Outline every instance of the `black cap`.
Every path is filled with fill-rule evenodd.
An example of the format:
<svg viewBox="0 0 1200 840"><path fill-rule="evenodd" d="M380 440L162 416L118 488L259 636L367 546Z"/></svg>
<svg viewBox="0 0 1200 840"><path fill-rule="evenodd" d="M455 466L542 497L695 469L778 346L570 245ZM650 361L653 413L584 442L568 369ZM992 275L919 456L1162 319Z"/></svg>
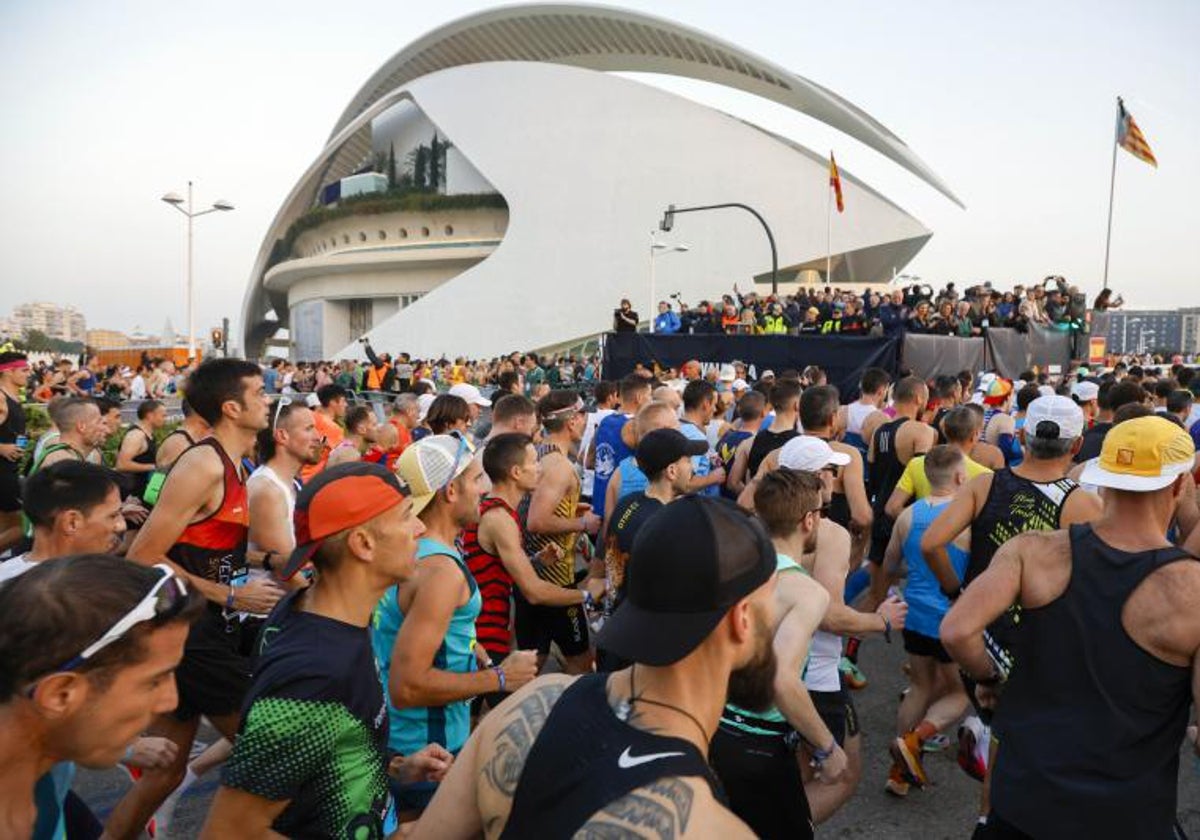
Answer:
<svg viewBox="0 0 1200 840"><path fill-rule="evenodd" d="M649 477L657 476L671 464L686 456L696 456L705 455L708 450L707 440L691 440L676 429L658 429L648 433L641 438L636 450L636 458L639 468Z"/></svg>
<svg viewBox="0 0 1200 840"><path fill-rule="evenodd" d="M688 495L675 500L648 518L637 533L625 572L626 597L598 634L596 645L626 660L653 666L665 666L681 660L703 642L732 606L771 579L777 564L775 549L764 526L751 514L726 499Z"/></svg>

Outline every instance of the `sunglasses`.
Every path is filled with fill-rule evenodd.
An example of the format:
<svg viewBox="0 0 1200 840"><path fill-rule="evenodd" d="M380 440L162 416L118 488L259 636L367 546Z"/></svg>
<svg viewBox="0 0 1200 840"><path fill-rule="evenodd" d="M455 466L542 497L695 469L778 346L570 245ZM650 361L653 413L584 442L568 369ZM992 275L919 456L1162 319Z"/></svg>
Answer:
<svg viewBox="0 0 1200 840"><path fill-rule="evenodd" d="M277 400L271 424L272 431L276 430L278 422L280 418L282 410L285 406L292 404L293 400L286 396L282 396Z"/></svg>
<svg viewBox="0 0 1200 840"><path fill-rule="evenodd" d="M107 647L123 638L130 630L139 624L149 621L168 619L178 613L186 602L188 590L184 581L176 575L171 567L165 564L153 566L164 574L134 607L117 621L98 639L73 658L52 669L47 673L58 673L74 670Z"/></svg>

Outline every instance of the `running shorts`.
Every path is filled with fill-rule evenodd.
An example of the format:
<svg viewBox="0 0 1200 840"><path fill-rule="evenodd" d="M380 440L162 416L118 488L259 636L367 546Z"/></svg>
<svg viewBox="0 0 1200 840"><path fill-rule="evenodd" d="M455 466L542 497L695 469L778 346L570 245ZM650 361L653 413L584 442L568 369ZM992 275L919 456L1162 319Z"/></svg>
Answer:
<svg viewBox="0 0 1200 840"><path fill-rule="evenodd" d="M795 746L795 736L750 734L722 724L717 730L710 748L710 761L725 790L731 810L750 826L757 837L767 838L812 838L814 834L811 812L800 773Z"/></svg>
<svg viewBox="0 0 1200 840"><path fill-rule="evenodd" d="M820 717L833 734L838 745L844 747L845 740L858 734L860 730L856 711L847 689L843 686L839 691L810 691L809 694ZM825 745L816 745L823 749Z"/></svg>
<svg viewBox="0 0 1200 840"><path fill-rule="evenodd" d="M945 649L940 640L905 628L902 632L905 651L915 656L921 656L934 658L940 663L947 664L953 662L952 658Z"/></svg>
<svg viewBox="0 0 1200 840"><path fill-rule="evenodd" d="M173 714L180 720L190 720L200 715L219 716L240 712L251 682L252 659L241 652L248 643L244 640L245 628L236 618L226 621L218 607L210 606L192 627L186 642L182 660L175 673L180 703Z"/></svg>
<svg viewBox="0 0 1200 840"><path fill-rule="evenodd" d="M873 511L874 517L871 528L871 540L866 559L877 565L882 565L887 547L890 540L894 525L894 521L881 510Z"/></svg>
<svg viewBox="0 0 1200 840"><path fill-rule="evenodd" d="M582 605L556 607L530 604L518 592L514 592L515 610L515 633L518 649L525 650L535 649L540 655L548 654L552 642L557 645L563 656L572 657L586 653L589 648L589 632L585 612Z"/></svg>
<svg viewBox="0 0 1200 840"><path fill-rule="evenodd" d="M12 513L22 511L22 505L20 479L15 469L0 469L0 512Z"/></svg>

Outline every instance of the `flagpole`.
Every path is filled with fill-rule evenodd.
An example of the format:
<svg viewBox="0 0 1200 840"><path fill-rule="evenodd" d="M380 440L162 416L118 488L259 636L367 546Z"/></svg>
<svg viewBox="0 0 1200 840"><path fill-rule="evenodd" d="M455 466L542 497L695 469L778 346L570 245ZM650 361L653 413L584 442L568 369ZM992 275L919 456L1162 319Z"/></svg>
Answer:
<svg viewBox="0 0 1200 840"><path fill-rule="evenodd" d="M1103 289L1108 289L1108 277L1113 209L1115 190L1115 171L1121 118L1122 102L1121 98L1117 97L1118 110L1113 144L1110 177L1110 196L1108 210L1106 241L1103 275Z"/></svg>
<svg viewBox="0 0 1200 840"><path fill-rule="evenodd" d="M826 272L826 285L832 284L831 265L831 226L832 210L831 205L834 188L833 183L827 183L827 249ZM833 153L831 150L831 171L832 169Z"/></svg>

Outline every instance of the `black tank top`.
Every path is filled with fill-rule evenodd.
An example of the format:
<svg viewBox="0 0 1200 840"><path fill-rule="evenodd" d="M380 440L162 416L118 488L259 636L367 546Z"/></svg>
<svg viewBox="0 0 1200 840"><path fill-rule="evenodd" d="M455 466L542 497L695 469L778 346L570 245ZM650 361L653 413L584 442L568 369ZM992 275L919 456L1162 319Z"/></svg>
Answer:
<svg viewBox="0 0 1200 840"><path fill-rule="evenodd" d="M146 437L148 446L145 451L131 459L135 463L148 465L152 467L156 466L157 444L153 436L149 434L139 426L133 425L126 431L125 436L135 432L139 433ZM127 484L125 496L131 495L140 498L144 493L151 473L147 472L125 473Z"/></svg>
<svg viewBox="0 0 1200 840"><path fill-rule="evenodd" d="M747 482L754 477L763 460L773 451L780 448L786 443L800 434L797 430L790 429L777 433L773 432L768 429L763 429L756 434L752 443L748 458L748 469Z"/></svg>
<svg viewBox="0 0 1200 840"><path fill-rule="evenodd" d="M1168 564L1193 557L1174 547L1135 553L1125 553L1106 545L1087 524L1070 526L1071 570L1069 584L1061 596L1044 607L1023 610L1022 629L1013 644L1019 664L1013 671L993 719L1000 746L992 777L992 807L1002 819L1034 837L1123 838L1171 838L1176 809L1179 755L1191 704L1191 670L1166 663L1140 648L1124 630L1120 616L1128 597L1148 575Z"/></svg>
<svg viewBox="0 0 1200 840"><path fill-rule="evenodd" d="M880 426L875 432L873 438L875 461L871 464L870 477L874 511L881 515L889 498L902 476L905 465L900 462L896 453L896 437L901 426L911 419L907 417L902 416Z"/></svg>
<svg viewBox="0 0 1200 840"><path fill-rule="evenodd" d="M822 513L825 517L849 530L852 518L850 507L846 493L834 490L828 508ZM812 435L830 444L830 438Z"/></svg>
<svg viewBox="0 0 1200 840"><path fill-rule="evenodd" d="M937 410L934 416L932 423L934 429L937 435L937 444L942 445L947 444L948 440L943 431L941 425L943 418L949 413L950 409L943 407Z"/></svg>
<svg viewBox="0 0 1200 840"><path fill-rule="evenodd" d="M501 838L560 838L573 836L595 812L636 789L668 777L699 777L705 780L719 801L725 802L723 791L703 755L692 743L678 738L651 734L619 720L609 706L606 689L608 674L592 674L581 677L566 689L549 714L526 759Z"/></svg>
<svg viewBox="0 0 1200 840"><path fill-rule="evenodd" d="M1010 468L1006 467L993 473L990 489L982 510L972 523L970 553L963 584L967 585L986 569L995 553L1003 543L1020 533L1036 530L1057 530L1060 526L1061 512L1069 496L1079 485L1072 480L1065 478L1045 483L1037 482L1015 475Z"/></svg>

